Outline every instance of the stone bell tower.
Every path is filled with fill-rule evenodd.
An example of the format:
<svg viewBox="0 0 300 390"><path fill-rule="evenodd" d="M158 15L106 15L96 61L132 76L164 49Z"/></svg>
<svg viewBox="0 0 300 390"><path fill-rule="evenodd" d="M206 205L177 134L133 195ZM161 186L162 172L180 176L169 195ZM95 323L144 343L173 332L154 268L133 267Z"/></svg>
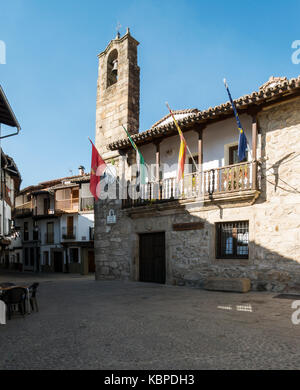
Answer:
<svg viewBox="0 0 300 390"><path fill-rule="evenodd" d="M119 32L114 40L112 40L104 51L98 55L99 61L99 69L97 89L96 122L96 146L100 153L103 159L107 161L118 156L118 152L108 150L107 145L119 139L125 138L126 134L122 126L123 124L131 134L137 133L139 129L139 106L140 84L140 69L137 63L137 47L139 44L130 34L129 29L127 29L126 34L121 38Z"/></svg>

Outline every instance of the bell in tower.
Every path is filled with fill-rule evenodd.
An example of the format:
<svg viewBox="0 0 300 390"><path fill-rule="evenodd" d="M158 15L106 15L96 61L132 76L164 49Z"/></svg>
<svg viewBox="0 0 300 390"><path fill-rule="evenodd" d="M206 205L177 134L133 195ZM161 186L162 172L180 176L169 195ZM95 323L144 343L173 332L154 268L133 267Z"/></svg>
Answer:
<svg viewBox="0 0 300 390"><path fill-rule="evenodd" d="M125 35L122 38L118 33L115 39L111 40L107 47L103 52L99 54L99 68L97 98L96 121L96 145L102 157L106 160L117 157L118 151L110 151L108 145L116 140L125 138L126 136L122 124L127 128L130 134L134 134L138 132L139 128L139 108L140 86L140 69L137 62L137 48L139 44L131 35L128 28Z"/></svg>
<svg viewBox="0 0 300 390"><path fill-rule="evenodd" d="M117 50L113 50L110 54L108 61L107 74L108 77L107 84L108 87L114 84L118 81L118 58L117 60L118 54Z"/></svg>

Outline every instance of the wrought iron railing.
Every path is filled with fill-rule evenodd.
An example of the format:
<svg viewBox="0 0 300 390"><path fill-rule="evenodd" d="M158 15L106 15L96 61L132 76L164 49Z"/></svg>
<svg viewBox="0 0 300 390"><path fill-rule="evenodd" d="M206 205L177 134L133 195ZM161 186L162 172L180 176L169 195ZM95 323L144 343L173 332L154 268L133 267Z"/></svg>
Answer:
<svg viewBox="0 0 300 390"><path fill-rule="evenodd" d="M76 226L73 226L73 228L70 228L65 226L63 227L62 228L62 239L67 240L73 239L72 240L76 239Z"/></svg>

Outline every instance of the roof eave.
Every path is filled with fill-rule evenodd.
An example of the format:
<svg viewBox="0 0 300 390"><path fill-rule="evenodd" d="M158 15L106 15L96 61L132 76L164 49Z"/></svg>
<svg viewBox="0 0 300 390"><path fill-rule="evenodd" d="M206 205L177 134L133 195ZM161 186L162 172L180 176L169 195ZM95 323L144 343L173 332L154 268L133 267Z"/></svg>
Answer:
<svg viewBox="0 0 300 390"><path fill-rule="evenodd" d="M6 120L2 121L0 117L0 123L2 123L9 126L18 128L17 129L19 133L20 129L21 131L21 127L12 109L4 92L0 84L0 97L4 103L6 109L9 116L9 120Z"/></svg>
<svg viewBox="0 0 300 390"><path fill-rule="evenodd" d="M260 90L251 94L243 96L238 99L234 100L236 106L239 112L246 112L255 107L270 105L279 100L283 100L292 96L293 95L300 95L300 76L296 79L291 79L268 89L264 91ZM183 131L190 131L195 124L204 125L212 122L213 121L223 120L230 116L234 115L231 104L229 101L213 108L211 107L204 111L200 111L193 116L177 120ZM136 144L141 145L152 142L155 138L164 136L165 134L171 135L176 134L176 126L171 122L165 125L152 128L144 132L135 134L132 137ZM108 150L118 150L127 149L130 147L130 143L128 139L124 138L108 145Z"/></svg>

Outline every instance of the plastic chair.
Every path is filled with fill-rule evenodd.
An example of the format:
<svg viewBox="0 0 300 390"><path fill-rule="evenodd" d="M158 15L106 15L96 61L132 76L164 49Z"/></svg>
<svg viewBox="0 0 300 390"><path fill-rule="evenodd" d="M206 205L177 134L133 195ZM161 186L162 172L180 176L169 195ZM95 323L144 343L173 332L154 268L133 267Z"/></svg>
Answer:
<svg viewBox="0 0 300 390"><path fill-rule="evenodd" d="M19 287L14 287L8 290L6 290L2 295L0 299L4 301L7 306L7 312L9 321L11 318L12 313L14 310L14 306L15 304L18 308L18 312L24 317L25 313L25 305L26 293L26 289Z"/></svg>
<svg viewBox="0 0 300 390"><path fill-rule="evenodd" d="M36 311L38 312L39 310L36 298L37 289L39 285L39 283L34 283L29 287L30 297L30 303L32 311Z"/></svg>

